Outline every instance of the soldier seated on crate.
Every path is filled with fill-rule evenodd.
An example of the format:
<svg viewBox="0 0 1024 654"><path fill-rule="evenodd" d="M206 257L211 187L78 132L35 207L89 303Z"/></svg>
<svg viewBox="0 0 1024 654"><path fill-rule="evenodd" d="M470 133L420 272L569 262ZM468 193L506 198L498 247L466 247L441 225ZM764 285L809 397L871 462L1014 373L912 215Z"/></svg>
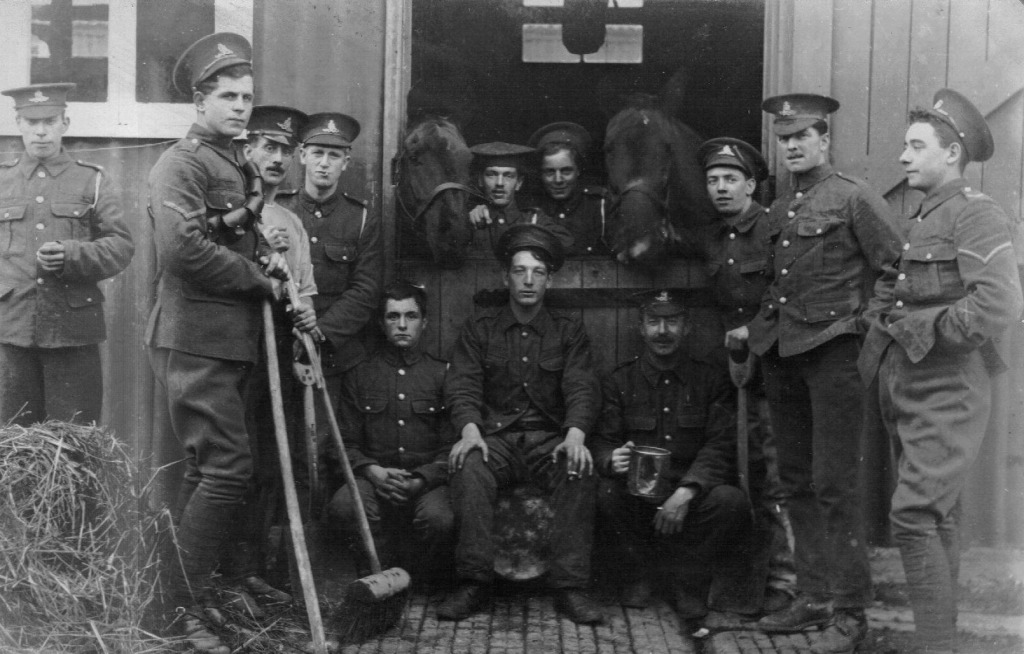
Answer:
<svg viewBox="0 0 1024 654"><path fill-rule="evenodd" d="M717 365L689 357L682 346L690 327L680 292L662 289L636 294L641 308L640 334L645 346L641 356L620 366L603 383L604 406L590 445L599 474L598 511L618 539L625 562L624 575L630 581L623 590L622 603L631 607L646 607L651 594L651 570L645 568L645 561L666 560L672 567L676 608L683 619L697 619L706 614L706 599L716 565L733 564L746 553L738 550L746 540L750 526L750 503L736 484L736 396L726 373ZM657 483L652 475L635 484L630 476L630 459L641 455L640 446L661 448L670 452L670 463Z"/></svg>
<svg viewBox="0 0 1024 654"><path fill-rule="evenodd" d="M535 224L546 228L557 237L564 251L574 246L574 237L567 229L537 207L520 208L516 198L527 176L528 163L536 154L535 148L501 142L477 144L469 149L473 154L472 167L478 186L486 198L485 202L474 207L469 214L469 220L479 230L473 238L473 248L479 252L492 252L503 235L511 226L518 224Z"/></svg>
<svg viewBox="0 0 1024 654"><path fill-rule="evenodd" d="M427 321L427 295L422 287L400 280L384 290L379 312L386 343L345 377L339 415L340 430L346 435L346 449L378 552L385 568L395 564L403 543L415 547L417 561L432 580L442 582L449 572L454 520L447 487L447 458L454 439L444 406L443 387L448 364L423 351L420 344ZM329 517L349 538L361 577L370 571L359 534L358 513L349 486L338 489L326 510Z"/></svg>
<svg viewBox="0 0 1024 654"><path fill-rule="evenodd" d="M600 400L599 384L593 368L589 339L577 318L550 312L544 305L544 296L564 258L562 244L549 230L533 225L514 225L505 232L495 248L510 295L508 305L468 319L454 348L446 393L453 423L461 438L451 449L452 495L457 522L456 569L459 586L436 610L440 619L461 620L481 609L487 601L495 573L494 513L498 490L529 480L550 493L555 522L552 530L549 584L556 591L555 608L577 623L601 622L601 611L585 591L589 583L595 491L592 458L584 442L597 416Z"/></svg>
<svg viewBox="0 0 1024 654"><path fill-rule="evenodd" d="M601 186L581 184L581 178L587 153L591 144L591 137L583 126L570 122L556 122L541 127L530 137L529 144L539 150L540 162L540 177L543 194L538 200L538 207L556 223L566 228L574 238L574 242L567 250L567 256L609 254L609 250L604 241L607 191Z"/></svg>

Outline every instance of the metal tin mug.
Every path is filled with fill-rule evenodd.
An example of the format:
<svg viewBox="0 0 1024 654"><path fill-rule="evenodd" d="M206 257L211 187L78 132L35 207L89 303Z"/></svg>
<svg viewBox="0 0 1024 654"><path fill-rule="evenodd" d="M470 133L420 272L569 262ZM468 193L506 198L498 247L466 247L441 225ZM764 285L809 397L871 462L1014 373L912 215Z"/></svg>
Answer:
<svg viewBox="0 0 1024 654"><path fill-rule="evenodd" d="M668 476L671 463L671 451L662 448L650 446L635 446L631 451L627 479L627 489L630 494L635 496L654 499L663 499L671 493Z"/></svg>

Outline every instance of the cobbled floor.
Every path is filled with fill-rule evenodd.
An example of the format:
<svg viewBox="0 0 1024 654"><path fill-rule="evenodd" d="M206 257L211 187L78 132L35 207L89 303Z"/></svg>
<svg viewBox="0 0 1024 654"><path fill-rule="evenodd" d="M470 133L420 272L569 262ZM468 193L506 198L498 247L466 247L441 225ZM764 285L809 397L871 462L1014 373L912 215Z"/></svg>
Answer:
<svg viewBox="0 0 1024 654"><path fill-rule="evenodd" d="M375 639L334 650L347 654L539 654L543 653L646 654L805 654L820 635L819 630L772 636L756 631L753 624L734 616L716 615L706 633L695 635L663 599L656 599L648 609L625 609L618 604L613 585L597 584L594 594L607 615L604 624L594 627L577 625L557 615L550 595L540 585L504 583L498 585L488 607L463 622L438 621L434 610L443 595L426 593L418 583L413 588L404 620ZM964 590L973 596L962 602L960 654L1021 654L1024 650L1024 610L1024 552L972 550L964 557ZM872 557L873 577L883 589L877 602L868 610L871 629L867 642L857 651L861 654L899 654L909 650L912 625L910 614L901 595L902 572L894 550L877 550ZM316 576L320 592L339 597L354 577L350 562L330 556L320 560ZM998 596L990 590L993 580L1002 584Z"/></svg>

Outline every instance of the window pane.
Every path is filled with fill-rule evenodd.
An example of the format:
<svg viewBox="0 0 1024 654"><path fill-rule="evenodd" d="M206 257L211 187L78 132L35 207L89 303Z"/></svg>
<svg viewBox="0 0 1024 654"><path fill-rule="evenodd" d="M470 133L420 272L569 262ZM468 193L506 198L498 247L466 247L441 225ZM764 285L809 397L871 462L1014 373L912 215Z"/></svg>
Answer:
<svg viewBox="0 0 1024 654"><path fill-rule="evenodd" d="M107 100L108 39L109 35L109 2L105 0L32 0L31 83L74 82L77 86L70 96L71 100L81 102L103 102Z"/></svg>
<svg viewBox="0 0 1024 654"><path fill-rule="evenodd" d="M136 101L141 102L191 102L191 97L175 90L171 77L175 61L187 47L203 36L214 33L215 21L214 0L137 0L137 40Z"/></svg>

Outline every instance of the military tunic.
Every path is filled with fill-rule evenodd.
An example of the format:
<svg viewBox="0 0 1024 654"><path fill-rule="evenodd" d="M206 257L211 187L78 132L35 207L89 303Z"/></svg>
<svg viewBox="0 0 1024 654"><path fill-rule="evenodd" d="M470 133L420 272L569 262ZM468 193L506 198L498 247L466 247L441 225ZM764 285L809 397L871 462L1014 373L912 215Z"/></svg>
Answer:
<svg viewBox="0 0 1024 654"><path fill-rule="evenodd" d="M710 227L712 236L708 239L708 258L707 269L713 290L721 312L724 329L728 331L747 324L757 315L761 301L770 282L769 266L771 261L771 232L767 209L753 201L750 207L739 215L723 218Z"/></svg>
<svg viewBox="0 0 1024 654"><path fill-rule="evenodd" d="M866 383L877 379L883 421L901 453L891 515L896 540L927 536L950 517L985 433L991 406L991 375L1006 369L991 342L1019 317L1024 304L1006 215L991 198L968 187L965 179L958 179L932 191L905 225L906 237L899 265L900 272L892 297L870 328L859 362Z"/></svg>
<svg viewBox="0 0 1024 654"><path fill-rule="evenodd" d="M253 364L257 361L262 331L262 301L273 299L273 284L256 263L258 240L252 224L240 235L232 235L230 247L218 244L220 234L212 226L210 218L223 215L245 203L245 177L231 147L231 139L194 124L187 135L163 153L150 173L150 213L153 223L158 279L156 303L151 313L147 336L153 367L159 382L166 387L171 424L186 453L185 485L202 503L233 507L241 503L254 467L245 418L245 388ZM184 506L197 504L188 491L179 495Z"/></svg>
<svg viewBox="0 0 1024 654"><path fill-rule="evenodd" d="M744 549L750 524L750 503L737 485L736 464L736 423L735 392L723 369L717 365L683 356L673 368L659 369L648 350L638 358L620 365L603 384L604 405L595 436L589 440L596 468L601 475L597 505L621 547L629 575L641 575L652 560L688 561L682 573L688 591L704 598L717 561L734 560ZM615 475L612 470L612 451L631 441L637 446L654 446L671 451L671 466L667 472L672 491L685 486L695 490L680 533L662 536L652 527L659 504L628 494L625 475Z"/></svg>
<svg viewBox="0 0 1024 654"><path fill-rule="evenodd" d="M514 202L502 208L488 206L491 221L491 225L483 224L474 232L471 248L479 253L485 253L489 256L493 253L493 249L503 235L512 225L521 224L534 224L546 228L553 233L567 251L573 247L575 240L573 234L564 226L537 207L532 207L525 209L520 209Z"/></svg>
<svg viewBox="0 0 1024 654"><path fill-rule="evenodd" d="M454 521L447 489L447 456L454 439L444 404L443 387L448 363L417 350L406 351L387 344L345 376L339 415L340 426L346 437L346 448L374 535L384 540L379 549L390 550L407 534L411 524L417 542L427 550L449 543ZM407 507L397 506L377 496L371 482L362 472L373 464L404 470L422 478L426 483L420 495ZM353 535L358 535L356 516L349 489L343 486L334 496L328 511Z"/></svg>
<svg viewBox="0 0 1024 654"><path fill-rule="evenodd" d="M279 196L280 203L298 215L308 235L317 293L314 303L319 326L331 345L323 354L325 374L333 376L351 368L364 358L367 350L365 328L377 307L384 263L380 220L369 214L367 204L339 190L324 200L318 202L304 190L291 197Z"/></svg>
<svg viewBox="0 0 1024 654"><path fill-rule="evenodd" d="M75 160L64 150L43 162L26 154L0 165L0 346L3 350L0 377L0 424L6 422L27 403L31 422L47 418L70 419L74 411L81 411L80 420L100 420L102 385L97 344L106 339L102 292L97 283L117 274L129 264L135 249L123 215L119 191L99 166ZM45 272L37 265L36 254L41 244L57 240L65 246L65 262L61 272ZM60 375L51 376L45 369L60 365Z"/></svg>
<svg viewBox="0 0 1024 654"><path fill-rule="evenodd" d="M600 406L600 389L593 367L588 336L579 320L568 315L554 314L543 308L528 324L519 324L508 306L468 319L454 348L445 394L457 435L470 423L477 425L489 448L489 461L484 463L480 450L470 452L452 480L453 503L459 526L455 560L460 579L490 582L494 576L495 544L493 534L494 508L498 490L529 479L550 493L555 525L551 535L550 585L556 588L584 588L589 584L594 508L594 477L588 474L576 480L568 479L565 460L552 461L551 454L572 426L590 434Z"/></svg>
<svg viewBox="0 0 1024 654"><path fill-rule="evenodd" d="M547 196L542 197L538 204L539 209L556 223L564 227L574 237L574 242L567 252L567 256L596 255L608 254L609 250L604 240L606 217L607 190L598 186L589 186L578 189L571 197L563 201L555 200Z"/></svg>
<svg viewBox="0 0 1024 654"><path fill-rule="evenodd" d="M777 439L780 478L786 492L794 534L797 589L818 601L833 600L836 608L863 608L871 599L871 581L857 487L863 419L863 388L855 364L865 323L880 311L892 293L900 242L884 200L862 181L837 173L827 163L795 176L793 189L773 203L769 215L773 245L770 285L763 298L760 312L749 325L751 350L761 358L773 430Z"/></svg>

